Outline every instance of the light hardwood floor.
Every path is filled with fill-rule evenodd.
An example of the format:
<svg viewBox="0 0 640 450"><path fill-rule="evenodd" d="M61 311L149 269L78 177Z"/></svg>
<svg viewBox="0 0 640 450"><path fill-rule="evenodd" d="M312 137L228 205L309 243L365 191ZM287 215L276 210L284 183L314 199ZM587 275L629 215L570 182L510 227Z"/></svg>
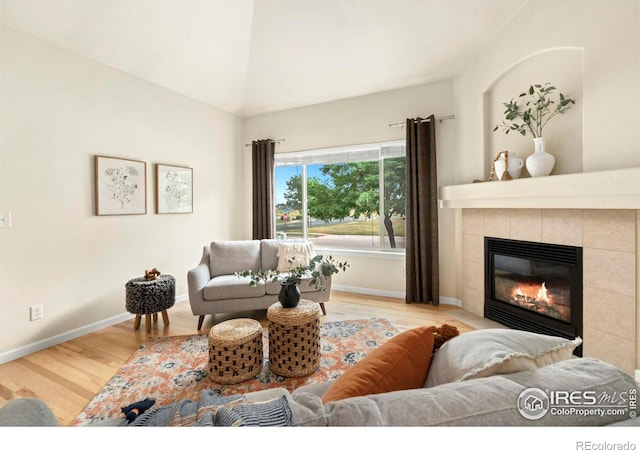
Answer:
<svg viewBox="0 0 640 450"><path fill-rule="evenodd" d="M123 322L4 364L0 366L0 407L12 398L27 397L37 397L45 401L52 409L61 425L69 424L142 343L157 336L196 334L197 318L192 315L188 302L179 302L169 310L170 325L165 327L161 318L154 324L150 333L146 333L144 323L138 330L134 330L134 319ZM390 298L367 296L333 291L330 303L326 303L327 315L321 317L321 322L367 318L386 318L401 331L415 327L448 324L458 327L461 333L474 329L468 323L459 320L461 309L451 305L405 304L403 300ZM235 317L253 317L267 327L266 311L255 311L250 313L217 315L214 322L212 316L207 316L201 332L206 334L215 323Z"/></svg>

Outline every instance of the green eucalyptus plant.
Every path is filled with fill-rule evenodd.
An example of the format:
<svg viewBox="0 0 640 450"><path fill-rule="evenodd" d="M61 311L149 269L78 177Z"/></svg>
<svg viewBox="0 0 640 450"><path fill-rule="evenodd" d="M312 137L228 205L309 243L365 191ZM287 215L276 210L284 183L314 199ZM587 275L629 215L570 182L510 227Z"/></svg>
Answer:
<svg viewBox="0 0 640 450"><path fill-rule="evenodd" d="M275 269L268 269L256 271L248 270L240 272L236 272L236 276L250 278L249 284L254 287L260 282L279 282L285 285L300 285L304 278L311 278L309 284L319 290L326 290L322 283L322 278L330 276L341 271L345 271L349 266L348 262L338 262L332 256L324 257L321 255L317 255L310 260L308 264L302 264L296 265L295 257L288 260L292 267L290 271L282 272Z"/></svg>
<svg viewBox="0 0 640 450"><path fill-rule="evenodd" d="M494 132L501 128L507 134L512 131L517 132L524 136L529 132L535 138L542 137L543 129L551 119L559 114L564 114L576 102L572 99L559 92L557 99L554 94L556 88L549 83L542 84L536 84L530 86L528 90L520 94L519 97L525 104L519 103L512 99L507 103L502 103L506 108L504 112L505 119L493 129Z"/></svg>

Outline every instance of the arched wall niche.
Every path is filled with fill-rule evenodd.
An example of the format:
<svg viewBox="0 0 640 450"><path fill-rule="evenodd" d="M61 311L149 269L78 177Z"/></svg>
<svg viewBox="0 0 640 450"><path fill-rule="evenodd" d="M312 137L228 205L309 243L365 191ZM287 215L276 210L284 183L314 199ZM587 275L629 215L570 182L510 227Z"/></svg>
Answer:
<svg viewBox="0 0 640 450"><path fill-rule="evenodd" d="M504 103L515 100L533 84L543 84L548 82L557 88L555 92L560 93L575 100L575 105L564 114L554 117L544 128L543 135L546 139L546 150L555 156L556 162L551 175L560 174L579 173L583 171L583 95L584 53L582 48L569 48L555 48L536 53L521 60L504 71L484 92L483 105L485 162L490 171L492 161L500 151L508 150L524 160L533 153L534 146L532 140L532 136L528 133L524 136L516 132L511 132L507 135L500 129L493 132L495 126L502 123L504 116ZM522 172L521 178L530 176L525 167Z"/></svg>

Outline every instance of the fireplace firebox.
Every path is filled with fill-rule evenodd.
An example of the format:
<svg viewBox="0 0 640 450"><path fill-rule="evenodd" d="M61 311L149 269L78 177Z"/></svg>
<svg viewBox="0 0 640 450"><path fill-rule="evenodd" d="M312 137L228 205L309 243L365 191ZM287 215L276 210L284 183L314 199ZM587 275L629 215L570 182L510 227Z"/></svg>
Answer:
<svg viewBox="0 0 640 450"><path fill-rule="evenodd" d="M572 339L582 335L582 248L578 247L522 241L485 237L485 317L511 328ZM582 345L573 353L582 357Z"/></svg>

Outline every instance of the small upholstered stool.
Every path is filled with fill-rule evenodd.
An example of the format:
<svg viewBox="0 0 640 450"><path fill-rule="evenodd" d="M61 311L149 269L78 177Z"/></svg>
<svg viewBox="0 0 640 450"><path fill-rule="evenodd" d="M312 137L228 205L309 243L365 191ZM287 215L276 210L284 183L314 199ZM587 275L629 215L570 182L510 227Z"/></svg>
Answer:
<svg viewBox="0 0 640 450"><path fill-rule="evenodd" d="M126 294L126 310L131 313L136 315L134 329L139 329L142 315L145 315L146 332L151 332L151 315L153 315L153 321L158 322L157 313L162 312L163 320L165 326L169 325L169 320L167 310L175 304L175 278L170 275L160 275L156 280L147 280L143 277L135 278L128 281L125 286Z"/></svg>
<svg viewBox="0 0 640 450"><path fill-rule="evenodd" d="M317 303L301 299L297 306L292 308L285 308L279 303L272 304L267 310L269 342L269 369L276 374L288 377L298 377L310 374L318 368L320 363L320 341L319 324L320 308Z"/></svg>
<svg viewBox="0 0 640 450"><path fill-rule="evenodd" d="M213 326L209 334L209 378L216 383L225 384L234 384L239 383L255 376L261 372L263 364L263 327L257 320L245 318L227 320Z"/></svg>

